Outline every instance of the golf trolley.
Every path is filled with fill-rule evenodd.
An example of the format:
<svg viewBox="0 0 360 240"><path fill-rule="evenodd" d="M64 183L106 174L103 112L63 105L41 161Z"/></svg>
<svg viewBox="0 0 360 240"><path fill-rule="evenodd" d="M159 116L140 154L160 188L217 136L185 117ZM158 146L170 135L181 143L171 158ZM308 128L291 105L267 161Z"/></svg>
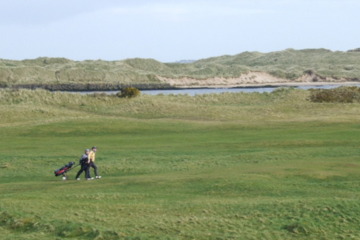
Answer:
<svg viewBox="0 0 360 240"><path fill-rule="evenodd" d="M56 177L62 175L62 179L65 180L69 179L68 178L67 173L68 172L78 166L79 165L75 165L75 162L69 162L69 163L62 167L54 171L54 173Z"/></svg>

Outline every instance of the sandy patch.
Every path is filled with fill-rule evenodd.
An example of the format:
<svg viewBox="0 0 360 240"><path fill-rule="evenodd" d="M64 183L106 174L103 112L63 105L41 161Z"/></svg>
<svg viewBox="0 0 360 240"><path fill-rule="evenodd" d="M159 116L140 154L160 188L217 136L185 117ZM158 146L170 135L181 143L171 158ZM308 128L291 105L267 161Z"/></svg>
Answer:
<svg viewBox="0 0 360 240"><path fill-rule="evenodd" d="M180 88L198 88L207 87L211 88L232 87L264 86L288 86L311 85L317 85L347 83L360 83L358 82L350 82L345 79L336 79L325 77L321 77L314 74L306 74L298 78L299 79L292 80L276 77L264 72L250 72L235 78L231 78L217 77L205 79L198 79L186 77L180 78L169 78L160 76L156 76L161 82L169 84L172 86Z"/></svg>

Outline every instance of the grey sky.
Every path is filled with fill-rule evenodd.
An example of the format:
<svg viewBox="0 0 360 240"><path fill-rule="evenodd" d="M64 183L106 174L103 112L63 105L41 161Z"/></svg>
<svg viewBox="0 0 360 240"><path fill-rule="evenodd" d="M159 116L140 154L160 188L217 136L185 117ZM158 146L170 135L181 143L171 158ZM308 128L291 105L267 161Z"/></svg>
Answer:
<svg viewBox="0 0 360 240"><path fill-rule="evenodd" d="M0 0L0 58L11 59L25 59L43 56L52 57L64 57L76 60L92 59L115 60L138 57L145 58L152 58L165 62L187 59L197 59L228 54L232 55L245 51L256 51L265 52L282 50L288 48L302 49L307 48L325 48L344 51L350 49L360 47L360 32L357 28L360 24L358 13L360 6L360 1L354 0L224 0L220 1L206 0L135 0L131 1L111 0Z"/></svg>

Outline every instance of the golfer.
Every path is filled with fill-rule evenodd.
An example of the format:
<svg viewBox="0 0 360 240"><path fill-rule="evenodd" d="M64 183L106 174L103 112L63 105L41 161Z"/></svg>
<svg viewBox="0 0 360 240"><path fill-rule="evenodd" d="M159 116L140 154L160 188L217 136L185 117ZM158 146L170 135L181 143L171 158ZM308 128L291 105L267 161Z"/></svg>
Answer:
<svg viewBox="0 0 360 240"><path fill-rule="evenodd" d="M85 171L85 176L87 180L90 180L94 178L91 178L90 173L89 159L88 156L90 152L90 150L88 149L86 149L85 152L80 159L79 163L80 161L81 168L78 172L76 176L76 180L80 180L79 176L80 178L81 173Z"/></svg>
<svg viewBox="0 0 360 240"><path fill-rule="evenodd" d="M100 176L99 176L96 164L95 163L96 154L97 150L97 147L94 146L90 152L88 156L89 160L90 167L94 168L94 172L96 177L96 179L100 179L102 177Z"/></svg>

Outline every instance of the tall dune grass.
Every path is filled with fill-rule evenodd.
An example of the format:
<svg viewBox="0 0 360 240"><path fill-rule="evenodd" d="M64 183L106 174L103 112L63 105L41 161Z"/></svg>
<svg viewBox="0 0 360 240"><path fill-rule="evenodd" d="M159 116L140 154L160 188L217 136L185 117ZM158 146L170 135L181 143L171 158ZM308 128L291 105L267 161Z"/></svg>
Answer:
<svg viewBox="0 0 360 240"><path fill-rule="evenodd" d="M179 119L199 121L230 121L247 123L251 124L260 121L305 121L309 119L323 121L329 118L338 120L355 118L358 111L357 104L343 104L339 103L317 104L310 101L311 91L300 90L289 88L283 88L270 93L228 93L191 96L185 95L162 95L156 96L142 95L133 99L123 99L113 95L85 95L37 90L0 90L0 105L4 109L4 113L13 111L6 106L11 105L13 110L24 111L24 114L15 115L20 119L28 114L39 116L43 115L56 118L59 114L73 117L106 116L146 119Z"/></svg>
<svg viewBox="0 0 360 240"><path fill-rule="evenodd" d="M324 49L308 49L302 50L286 49L288 50L267 53L247 52L232 56L223 56L205 59L186 64L172 63L162 63L152 59L130 59L119 61L75 61L59 58L41 58L30 60L17 61L9 60L0 60L0 86L15 86L21 84L110 84L159 84L160 81L157 76L175 78L188 77L202 79L217 77L223 77L227 78L238 77L242 74L251 71L266 72L278 77L294 80L310 71L320 77L338 80L345 79L349 81L359 81L360 71L360 52L334 52Z"/></svg>

